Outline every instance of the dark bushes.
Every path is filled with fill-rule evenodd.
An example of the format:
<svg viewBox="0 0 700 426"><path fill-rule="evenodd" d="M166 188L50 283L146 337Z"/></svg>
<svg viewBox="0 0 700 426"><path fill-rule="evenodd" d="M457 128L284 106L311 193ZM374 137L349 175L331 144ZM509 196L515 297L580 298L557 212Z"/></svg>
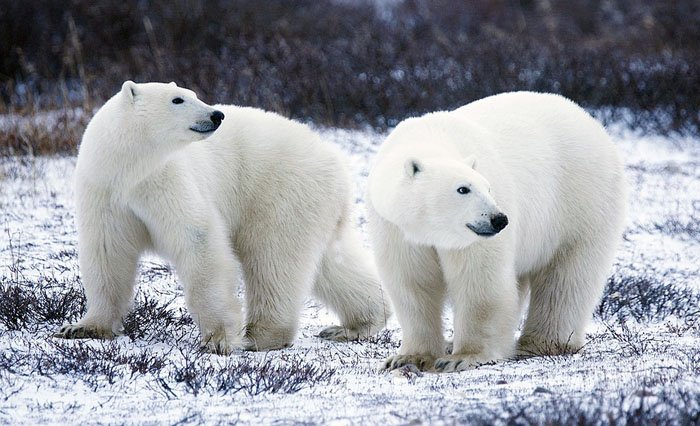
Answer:
<svg viewBox="0 0 700 426"><path fill-rule="evenodd" d="M349 2L325 0L277 1L121 1L19 2L0 0L0 112L14 110L26 113L39 109L85 106L90 110L117 91L123 79L173 81L197 90L204 100L257 106L316 123L345 126L369 125L384 129L409 115L449 108L502 91L526 89L557 92L573 98L589 108L626 107L634 113L617 118L651 131L697 133L700 122L700 6L696 1L658 2L651 0L556 2L431 1L409 0L390 5L380 2ZM82 131L82 122L78 121L76 134ZM65 151L63 142L55 149Z"/></svg>
<svg viewBox="0 0 700 426"><path fill-rule="evenodd" d="M595 313L596 316L604 320L616 319L623 322L630 319L640 322L661 321L671 316L679 318L696 318L700 313L700 295L691 289L668 280L662 275L629 275L617 274L610 277L605 288L602 300Z"/></svg>
<svg viewBox="0 0 700 426"><path fill-rule="evenodd" d="M63 323L76 321L85 310L85 297L82 292L72 287L62 288L59 292L49 287L43 278L38 282L8 280L0 283L0 327L9 330L35 329L49 325L57 326Z"/></svg>

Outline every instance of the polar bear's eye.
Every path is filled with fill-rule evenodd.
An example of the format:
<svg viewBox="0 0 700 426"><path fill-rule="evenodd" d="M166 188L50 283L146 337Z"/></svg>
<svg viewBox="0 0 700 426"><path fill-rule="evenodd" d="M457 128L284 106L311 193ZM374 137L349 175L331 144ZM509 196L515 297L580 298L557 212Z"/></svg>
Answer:
<svg viewBox="0 0 700 426"><path fill-rule="evenodd" d="M470 189L468 187L462 186L457 189L457 191L458 193L464 195L464 194L468 194L470 191Z"/></svg>
<svg viewBox="0 0 700 426"><path fill-rule="evenodd" d="M174 104L181 104L185 101L182 98L178 97L177 97L172 100L173 105Z"/></svg>

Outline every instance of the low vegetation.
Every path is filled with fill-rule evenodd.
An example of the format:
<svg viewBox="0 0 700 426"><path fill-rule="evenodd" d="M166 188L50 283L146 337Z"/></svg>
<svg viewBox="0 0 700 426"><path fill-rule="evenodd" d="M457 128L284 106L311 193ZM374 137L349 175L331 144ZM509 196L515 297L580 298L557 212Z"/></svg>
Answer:
<svg viewBox="0 0 700 426"><path fill-rule="evenodd" d="M375 1L302 0L297 2L240 0L231 1L73 1L69 2L0 0L0 112L20 115L0 121L0 153L28 153L74 152L83 128L92 111L117 90L124 79L173 81L196 90L205 101L249 105L273 110L298 119L331 126L389 128L405 117L428 111L451 108L488 95L513 89L558 92L581 103L604 120L623 120L633 127L660 133L698 134L700 123L700 39L700 5L692 0L665 2L646 0L551 2L532 0L512 2L431 0ZM51 110L50 120L41 114Z"/></svg>

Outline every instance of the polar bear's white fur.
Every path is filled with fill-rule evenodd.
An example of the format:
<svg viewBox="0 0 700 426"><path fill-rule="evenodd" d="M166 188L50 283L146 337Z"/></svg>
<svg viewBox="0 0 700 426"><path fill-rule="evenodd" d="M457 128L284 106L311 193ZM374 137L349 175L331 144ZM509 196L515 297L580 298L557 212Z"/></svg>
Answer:
<svg viewBox="0 0 700 426"><path fill-rule="evenodd" d="M520 92L490 96L453 111L433 113L401 122L381 146L369 178L368 199L370 226L380 274L403 330L403 341L397 355L386 360L387 369L410 363L439 371L461 370L516 354L515 336L522 309L530 295L528 313L517 348L519 354L560 353L580 349L593 309L599 301L621 232L625 216L626 194L622 166L615 148L602 126L574 103L557 95ZM452 302L454 315L454 339L452 353L446 354L441 319L445 297Z"/></svg>
<svg viewBox="0 0 700 426"><path fill-rule="evenodd" d="M120 91L103 106L87 126L80 148L76 169L76 200L80 266L88 303L87 313L77 324L64 326L57 334L58 338L110 337L119 332L131 302L138 258L145 250L153 250L172 261L184 286L186 303L201 332L203 343L211 352L228 353L242 343L249 349L262 350L286 347L292 343L305 297L312 291L338 314L342 324L322 331L321 337L340 340L371 334L383 326L387 314L372 259L364 253L350 219L350 184L339 150L322 142L307 126L258 109L223 105L212 107L198 100L193 92L172 84L153 83L137 84L127 80ZM247 307L245 328L241 320L241 306L235 295L242 269Z"/></svg>

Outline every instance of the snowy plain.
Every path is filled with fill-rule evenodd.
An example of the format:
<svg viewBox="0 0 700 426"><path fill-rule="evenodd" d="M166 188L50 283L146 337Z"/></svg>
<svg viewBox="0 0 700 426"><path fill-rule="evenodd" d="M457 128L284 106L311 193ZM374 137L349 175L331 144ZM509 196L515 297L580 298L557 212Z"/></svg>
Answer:
<svg viewBox="0 0 700 426"><path fill-rule="evenodd" d="M307 301L294 347L267 353L239 353L226 358L198 352L197 332L184 307L182 288L173 270L154 256L142 260L133 313L127 320L127 334L112 341L60 341L50 336L65 321L77 319L83 306L77 263L72 184L75 157L1 157L0 162L0 421L7 424L212 424L237 422L256 424L528 424L561 423L636 424L698 424L700 416L700 140L644 136L615 125L610 130L625 162L630 191L628 225L603 299L589 331L588 343L578 354L501 362L456 374L421 373L407 368L388 373L379 369L383 359L396 351L402 335L394 317L381 335L363 342L333 343L314 337L323 327L337 322L333 314L314 300ZM318 129L327 142L338 144L348 155L356 186L355 218L365 235L364 186L373 155L385 135L376 132ZM447 338L452 328L448 309L444 321Z"/></svg>

